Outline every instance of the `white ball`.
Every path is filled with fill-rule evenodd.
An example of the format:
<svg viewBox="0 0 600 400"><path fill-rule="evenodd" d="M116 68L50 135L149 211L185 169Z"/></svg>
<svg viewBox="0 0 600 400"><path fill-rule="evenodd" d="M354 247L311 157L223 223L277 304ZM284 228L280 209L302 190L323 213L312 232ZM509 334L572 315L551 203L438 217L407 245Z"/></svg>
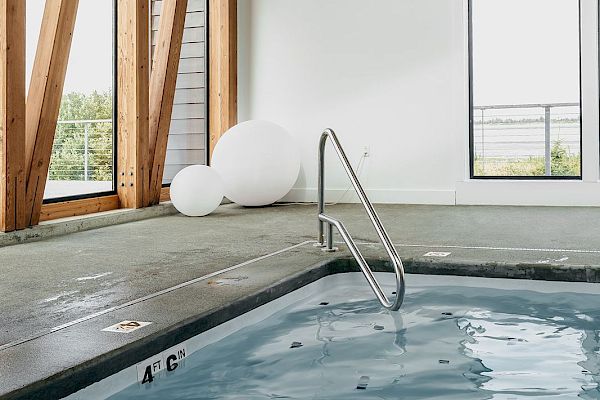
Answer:
<svg viewBox="0 0 600 400"><path fill-rule="evenodd" d="M218 172L223 179L226 197L237 204L245 206L261 206L271 204L279 200L289 192L298 178L301 163L299 152L294 139L285 129L278 125L267 121L247 121L232 128L221 137L216 146L212 157L211 164Z"/></svg>
<svg viewBox="0 0 600 400"><path fill-rule="evenodd" d="M176 175L171 184L170 191L171 200L176 209L183 214L189 216L204 216L211 213L221 204L223 197L224 189L222 180L217 172L213 169L209 167L201 165L195 165L184 168Z"/></svg>

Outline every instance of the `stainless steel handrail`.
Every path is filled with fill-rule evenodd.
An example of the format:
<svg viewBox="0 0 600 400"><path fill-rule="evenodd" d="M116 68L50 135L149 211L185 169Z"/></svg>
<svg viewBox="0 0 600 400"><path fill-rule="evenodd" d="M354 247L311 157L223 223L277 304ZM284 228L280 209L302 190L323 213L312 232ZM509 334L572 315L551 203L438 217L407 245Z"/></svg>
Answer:
<svg viewBox="0 0 600 400"><path fill-rule="evenodd" d="M336 227L366 278L373 291L384 308L394 311L398 310L402 304L405 292L405 286L404 269L400 258L371 203L361 185L333 129L326 129L321 136L319 144L318 189L318 244L326 251L335 251L333 244L333 227ZM325 146L328 138L329 138L354 188L374 227L392 263L396 280L396 297L393 302L388 299L354 241L341 221L329 216L324 213L325 201ZM327 223L327 231L326 238L324 237L325 225Z"/></svg>

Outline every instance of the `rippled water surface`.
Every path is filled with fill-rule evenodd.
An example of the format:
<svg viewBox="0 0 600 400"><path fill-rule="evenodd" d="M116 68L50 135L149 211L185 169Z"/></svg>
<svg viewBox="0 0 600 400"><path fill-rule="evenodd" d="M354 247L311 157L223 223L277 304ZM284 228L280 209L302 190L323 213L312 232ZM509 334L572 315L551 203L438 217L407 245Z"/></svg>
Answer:
<svg viewBox="0 0 600 400"><path fill-rule="evenodd" d="M426 287L409 289L401 312L383 311L377 302L360 300L370 297L368 291L357 292L351 287L329 292L288 307L258 324L243 329L189 356L183 366L166 379L158 379L150 385L133 385L110 399L517 399L531 397L542 399L600 399L600 295L572 293L542 293L531 291L448 286Z"/></svg>

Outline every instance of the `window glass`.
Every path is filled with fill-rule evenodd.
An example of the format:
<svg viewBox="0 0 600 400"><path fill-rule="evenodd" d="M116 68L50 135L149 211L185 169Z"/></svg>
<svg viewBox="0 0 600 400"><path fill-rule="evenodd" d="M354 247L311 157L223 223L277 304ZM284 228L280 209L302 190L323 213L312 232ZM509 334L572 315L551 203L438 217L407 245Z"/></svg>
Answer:
<svg viewBox="0 0 600 400"><path fill-rule="evenodd" d="M472 176L479 177L581 177L580 70L579 0L471 0L470 8L471 28L471 47L472 107L471 114Z"/></svg>
<svg viewBox="0 0 600 400"><path fill-rule="evenodd" d="M113 67L114 63L113 56L114 35L113 30L113 0L80 0L69 59L46 188L44 198L50 199L113 191ZM41 0L27 0L27 57L28 83L30 78L36 51L45 2Z"/></svg>

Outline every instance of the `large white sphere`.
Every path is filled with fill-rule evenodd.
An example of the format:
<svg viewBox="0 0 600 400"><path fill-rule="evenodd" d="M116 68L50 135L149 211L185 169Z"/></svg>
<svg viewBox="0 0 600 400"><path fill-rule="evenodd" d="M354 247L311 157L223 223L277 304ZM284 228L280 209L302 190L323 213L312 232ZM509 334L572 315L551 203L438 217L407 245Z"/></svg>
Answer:
<svg viewBox="0 0 600 400"><path fill-rule="evenodd" d="M224 183L226 197L233 202L245 206L261 206L271 204L279 200L289 192L298 178L300 167L300 158L299 151L292 136L282 127L271 122L254 120L239 124L228 131L221 137L215 148L211 162L222 178Z"/></svg>
<svg viewBox="0 0 600 400"><path fill-rule="evenodd" d="M201 165L195 165L184 168L176 175L171 184L170 191L171 200L177 210L183 214L189 216L204 216L211 213L221 204L224 194L224 189L222 180L217 172L212 168Z"/></svg>

